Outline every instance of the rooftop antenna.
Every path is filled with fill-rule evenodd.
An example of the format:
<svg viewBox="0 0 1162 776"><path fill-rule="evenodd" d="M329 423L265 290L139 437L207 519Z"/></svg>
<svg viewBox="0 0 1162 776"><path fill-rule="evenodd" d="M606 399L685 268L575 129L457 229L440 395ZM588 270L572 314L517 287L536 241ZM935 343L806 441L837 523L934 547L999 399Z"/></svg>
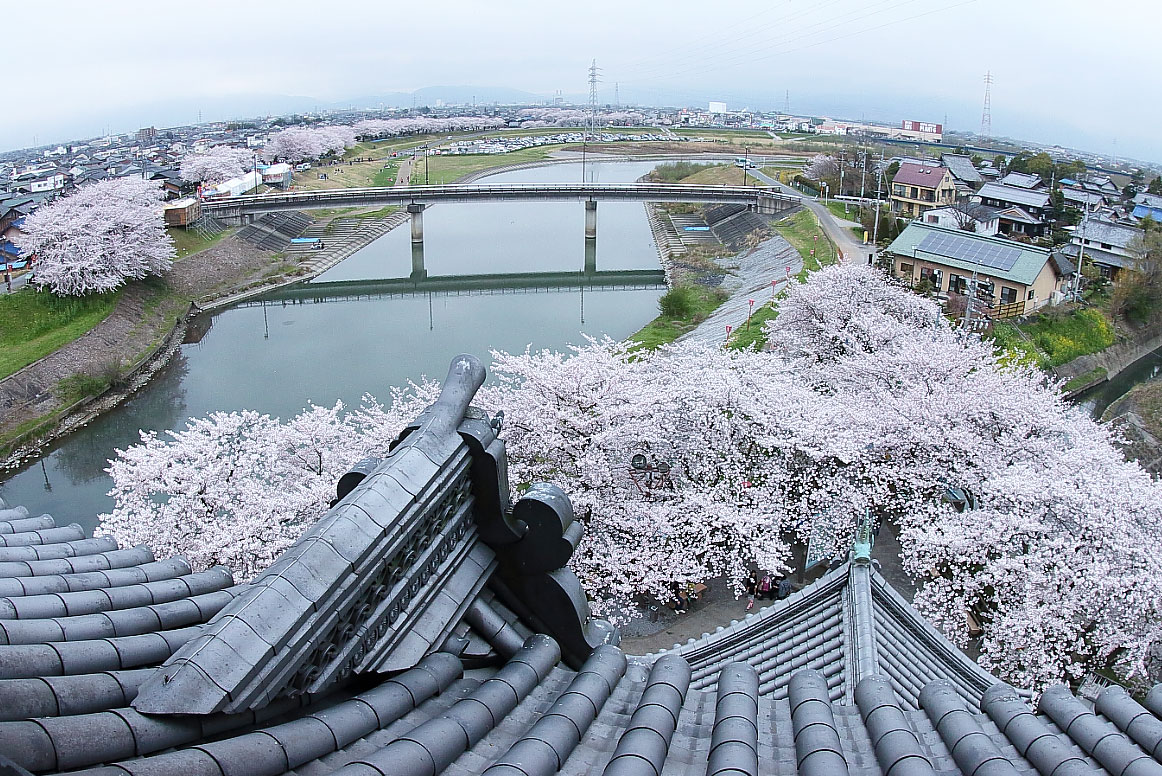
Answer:
<svg viewBox="0 0 1162 776"><path fill-rule="evenodd" d="M993 82L993 78L989 70L984 78L985 91L982 116L980 132L981 137L987 139L991 137L991 86Z"/></svg>

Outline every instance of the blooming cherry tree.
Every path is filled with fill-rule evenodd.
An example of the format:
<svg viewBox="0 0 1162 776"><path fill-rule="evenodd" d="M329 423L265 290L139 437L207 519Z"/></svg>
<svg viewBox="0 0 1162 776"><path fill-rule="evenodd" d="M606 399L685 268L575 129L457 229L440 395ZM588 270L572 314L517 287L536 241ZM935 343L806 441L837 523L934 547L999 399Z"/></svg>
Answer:
<svg viewBox="0 0 1162 776"><path fill-rule="evenodd" d="M833 156L822 154L816 154L807 164L805 168L805 172L808 177L814 180L822 180L839 175L839 164Z"/></svg>
<svg viewBox="0 0 1162 776"><path fill-rule="evenodd" d="M180 170L182 179L192 183L220 183L238 176L246 172L254 162L254 156L251 150L226 146L215 146L203 154L191 155L184 158Z"/></svg>
<svg viewBox="0 0 1162 776"><path fill-rule="evenodd" d="M274 134L269 138L263 150L267 159L278 159L294 162L322 157L330 153L340 153L347 148L354 146L356 142L356 132L349 126L323 126L314 128L298 127L290 127Z"/></svg>
<svg viewBox="0 0 1162 776"><path fill-rule="evenodd" d="M161 274L169 269L176 254L172 241L165 231L156 183L134 178L118 178L86 185L71 195L39 209L27 217L17 240L24 253L34 255L36 262L32 282L61 296L76 296L115 290L128 280Z"/></svg>
<svg viewBox="0 0 1162 776"><path fill-rule="evenodd" d="M673 585L723 576L737 587L753 565L776 573L787 568L792 541L803 543L820 527L836 536L836 550L847 549L858 518L866 513L899 531L904 568L919 582L915 605L955 641L966 644L968 611L982 622L981 663L1007 680L1034 689L1109 667L1128 677L1158 676L1162 634L1162 486L1117 452L1109 430L1066 403L1038 371L1000 364L990 344L951 328L934 307L866 266L822 269L780 301L779 315L767 324L770 352L734 352L689 342L642 354L610 340L589 342L568 352L493 353L492 379L474 401L486 410L504 409L511 482L552 481L564 487L587 530L571 563L601 613L618 617L643 597L669 599ZM149 433L112 463L116 507L105 523L120 538L193 555L197 566L226 562L245 578L260 569L321 513L337 477L366 452L384 453L395 433L435 396L434 385L396 391L389 409L369 401L354 413L314 407L286 425L253 413L217 414L163 440ZM941 499L950 485L973 491L977 507L961 514Z"/></svg>
<svg viewBox="0 0 1162 776"><path fill-rule="evenodd" d="M221 563L232 568L238 580L251 579L299 537L305 528L325 512L339 477L366 455L384 454L399 431L435 398L435 386L426 384L395 393L396 399L388 409L368 397L357 411L347 413L341 401L330 407L313 406L286 423L252 411L213 413L205 418L190 420L184 430L167 432L164 438L155 432L141 432L141 443L119 451L108 469L114 484L110 494L116 503L112 513L102 516L101 527L126 544L148 543L163 554L183 554L199 570Z"/></svg>

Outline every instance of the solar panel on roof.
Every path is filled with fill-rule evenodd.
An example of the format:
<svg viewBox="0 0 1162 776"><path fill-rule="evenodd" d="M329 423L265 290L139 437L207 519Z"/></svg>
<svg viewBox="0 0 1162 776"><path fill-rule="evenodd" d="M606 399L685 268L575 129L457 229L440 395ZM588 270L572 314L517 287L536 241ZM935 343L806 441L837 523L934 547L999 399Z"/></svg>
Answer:
<svg viewBox="0 0 1162 776"><path fill-rule="evenodd" d="M924 237L917 247L918 250L1005 271L1011 270L1022 254L1022 249L989 243L953 234L931 233Z"/></svg>

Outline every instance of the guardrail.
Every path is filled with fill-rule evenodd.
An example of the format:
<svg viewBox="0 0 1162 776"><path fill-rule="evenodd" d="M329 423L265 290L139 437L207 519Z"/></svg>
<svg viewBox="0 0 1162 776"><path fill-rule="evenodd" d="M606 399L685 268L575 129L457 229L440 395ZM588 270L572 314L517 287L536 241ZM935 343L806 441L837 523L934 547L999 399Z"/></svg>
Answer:
<svg viewBox="0 0 1162 776"><path fill-rule="evenodd" d="M555 200L615 199L647 201L700 202L735 202L753 204L774 200L790 205L798 203L798 198L787 195L772 187L753 187L677 184L540 184L492 185L452 184L398 187L371 187L240 196L224 200L207 200L202 203L203 211L213 217L228 217L256 213L375 204L417 204L497 200Z"/></svg>

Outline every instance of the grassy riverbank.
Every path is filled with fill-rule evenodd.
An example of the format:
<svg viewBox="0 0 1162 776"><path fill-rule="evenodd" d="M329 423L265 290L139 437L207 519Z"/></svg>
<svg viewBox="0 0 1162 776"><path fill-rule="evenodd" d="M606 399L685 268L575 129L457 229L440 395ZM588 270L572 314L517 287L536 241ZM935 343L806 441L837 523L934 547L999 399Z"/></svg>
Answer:
<svg viewBox="0 0 1162 776"><path fill-rule="evenodd" d="M683 334L693 329L719 307L727 298L726 292L719 288L713 288L693 283L683 283L668 290L658 301L660 315L636 333L627 338L633 343L631 350L652 349L674 341Z"/></svg>
<svg viewBox="0 0 1162 776"><path fill-rule="evenodd" d="M1096 308L1076 309L1067 312L1057 308L1051 308L1022 323L1003 321L994 324L992 335L997 348L1005 353L1005 357L1018 363L1035 365L1043 369L1059 366L1080 356L1098 352L1114 344L1115 334L1112 326L1102 311Z"/></svg>
<svg viewBox="0 0 1162 776"><path fill-rule="evenodd" d="M466 175L498 167L522 163L544 161L552 151L560 150L560 146L542 146L538 147L522 149L503 154L433 156L417 159L412 172L412 184L440 184L451 183Z"/></svg>
<svg viewBox="0 0 1162 776"><path fill-rule="evenodd" d="M122 291L86 297L58 297L46 291L38 291L30 286L16 292L0 296L0 379L6 377L82 336L108 317L115 307Z"/></svg>
<svg viewBox="0 0 1162 776"><path fill-rule="evenodd" d="M799 282L805 282L808 273L836 263L838 258L834 247L825 235L817 217L809 210L805 208L797 213L776 223L775 228L799 253L803 261L803 268L798 276Z"/></svg>

